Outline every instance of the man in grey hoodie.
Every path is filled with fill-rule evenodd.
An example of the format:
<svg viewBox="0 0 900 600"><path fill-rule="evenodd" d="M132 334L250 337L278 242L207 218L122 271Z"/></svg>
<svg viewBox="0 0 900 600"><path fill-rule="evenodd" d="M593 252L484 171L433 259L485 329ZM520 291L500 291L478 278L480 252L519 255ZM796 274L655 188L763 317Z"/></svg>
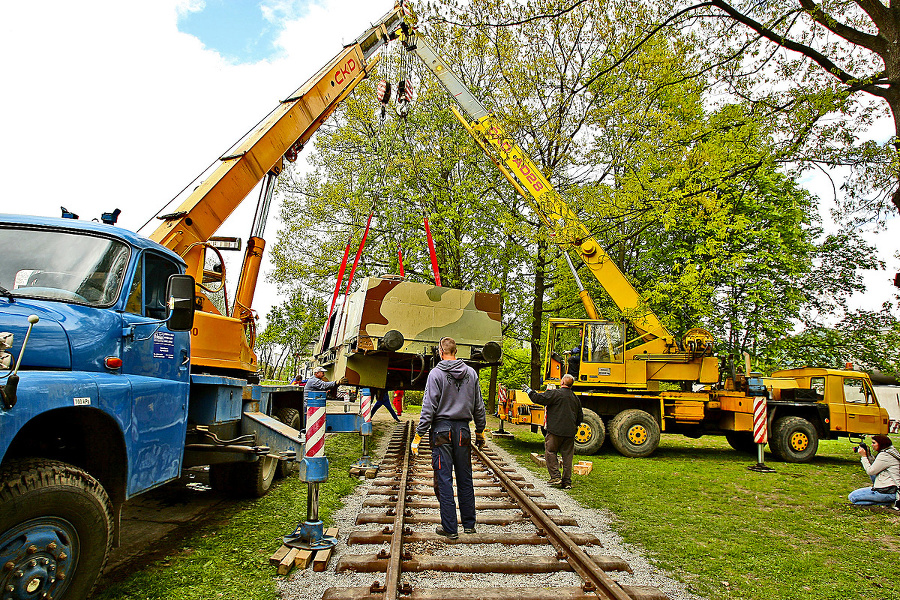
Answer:
<svg viewBox="0 0 900 600"><path fill-rule="evenodd" d="M485 443L486 412L480 389L477 373L462 360L456 358L457 349L455 340L445 337L440 340L437 350L441 360L429 374L424 393L421 414L412 449L416 455L421 437L430 429L435 492L440 505L441 525L435 532L450 539L458 539L458 530L453 488L453 475L455 471L461 523L465 533L475 533L475 499L471 463L471 435L468 422L475 420L476 444L480 447Z"/></svg>

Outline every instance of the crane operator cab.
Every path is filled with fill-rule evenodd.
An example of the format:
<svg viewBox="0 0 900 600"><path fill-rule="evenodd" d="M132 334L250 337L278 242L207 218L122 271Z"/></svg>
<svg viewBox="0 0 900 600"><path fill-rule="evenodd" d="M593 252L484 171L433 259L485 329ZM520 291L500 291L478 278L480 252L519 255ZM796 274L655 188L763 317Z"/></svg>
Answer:
<svg viewBox="0 0 900 600"><path fill-rule="evenodd" d="M570 374L575 377L576 383L583 382L596 383L606 379L612 383L624 382L625 372L625 328L623 322L565 319L551 319L549 324L547 358L544 373L546 384L558 384L563 374Z"/></svg>

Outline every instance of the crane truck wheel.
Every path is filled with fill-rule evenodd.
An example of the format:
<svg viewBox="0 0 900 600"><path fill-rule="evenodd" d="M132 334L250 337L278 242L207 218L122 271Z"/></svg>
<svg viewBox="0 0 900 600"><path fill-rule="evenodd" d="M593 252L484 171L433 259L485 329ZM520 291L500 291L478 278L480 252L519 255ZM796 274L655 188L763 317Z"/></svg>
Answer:
<svg viewBox="0 0 900 600"><path fill-rule="evenodd" d="M5 598L10 591L13 598L46 598L79 600L88 597L105 564L112 545L113 519L110 500L102 485L86 471L62 462L42 459L29 459L14 462L0 470L0 502L5 507L0 516L0 564L5 565L0 574L0 585Z"/></svg>
<svg viewBox="0 0 900 600"><path fill-rule="evenodd" d="M602 419L593 411L589 409L583 409L584 418L575 435L575 452L579 454L588 455L597 454L603 445L606 437L606 427Z"/></svg>
<svg viewBox="0 0 900 600"><path fill-rule="evenodd" d="M281 408L276 413L274 417L281 422L298 431L302 429L302 425L300 413L297 409L291 408ZM279 478L284 478L290 476L294 471L299 463L295 461L289 461L279 460L276 475Z"/></svg>
<svg viewBox="0 0 900 600"><path fill-rule="evenodd" d="M255 462L225 463L214 464L210 466L210 484L213 489L237 497L264 497L272 487L280 461L276 457L262 456Z"/></svg>
<svg viewBox="0 0 900 600"><path fill-rule="evenodd" d="M755 454L757 451L757 445L754 440L753 433L744 431L725 431L725 437L730 446L736 451L749 454Z"/></svg>
<svg viewBox="0 0 900 600"><path fill-rule="evenodd" d="M638 409L628 409L617 414L609 423L609 432L610 440L618 452L624 456L634 458L651 456L658 447L660 440L660 428L654 417L645 411Z"/></svg>
<svg viewBox="0 0 900 600"><path fill-rule="evenodd" d="M818 434L814 425L804 418L796 416L786 416L778 419L774 422L770 446L779 457L786 462L791 462L795 463L808 462L815 456L818 446Z"/></svg>

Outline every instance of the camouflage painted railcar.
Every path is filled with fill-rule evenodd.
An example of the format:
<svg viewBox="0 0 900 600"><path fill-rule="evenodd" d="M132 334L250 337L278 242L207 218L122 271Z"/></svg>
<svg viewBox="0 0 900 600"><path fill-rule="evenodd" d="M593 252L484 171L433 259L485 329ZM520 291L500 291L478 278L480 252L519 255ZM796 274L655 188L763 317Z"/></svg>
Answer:
<svg viewBox="0 0 900 600"><path fill-rule="evenodd" d="M428 373L437 361L435 350L442 337L453 337L458 344L458 356L476 369L497 363L501 356L501 314L499 294L473 292L408 281L398 277L366 277L358 291L350 295L347 302L333 315L315 349L316 363L326 367L328 379L335 380L346 377L349 384L391 390L424 390Z"/></svg>

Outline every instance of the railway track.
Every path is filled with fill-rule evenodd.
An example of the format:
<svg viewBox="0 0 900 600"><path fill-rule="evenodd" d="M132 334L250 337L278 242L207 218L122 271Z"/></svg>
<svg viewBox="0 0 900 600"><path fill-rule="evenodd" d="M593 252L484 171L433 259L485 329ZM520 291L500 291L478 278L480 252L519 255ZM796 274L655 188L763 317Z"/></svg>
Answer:
<svg viewBox="0 0 900 600"><path fill-rule="evenodd" d="M488 447L473 450L473 474L476 498L477 534L460 534L459 540L450 540L433 532L440 519L432 482L430 448L424 438L417 458L409 452L413 422L399 424L394 431L377 477L372 484L346 545L355 551L341 556L336 566L336 572L372 574L372 583L366 587L332 587L323 592L323 600L583 600L598 598L620 600L667 600L667 596L656 588L620 585L608 572L631 570L628 564L619 557L603 555L599 540L592 534L566 531L566 527L577 527L578 523L546 498Z"/></svg>

